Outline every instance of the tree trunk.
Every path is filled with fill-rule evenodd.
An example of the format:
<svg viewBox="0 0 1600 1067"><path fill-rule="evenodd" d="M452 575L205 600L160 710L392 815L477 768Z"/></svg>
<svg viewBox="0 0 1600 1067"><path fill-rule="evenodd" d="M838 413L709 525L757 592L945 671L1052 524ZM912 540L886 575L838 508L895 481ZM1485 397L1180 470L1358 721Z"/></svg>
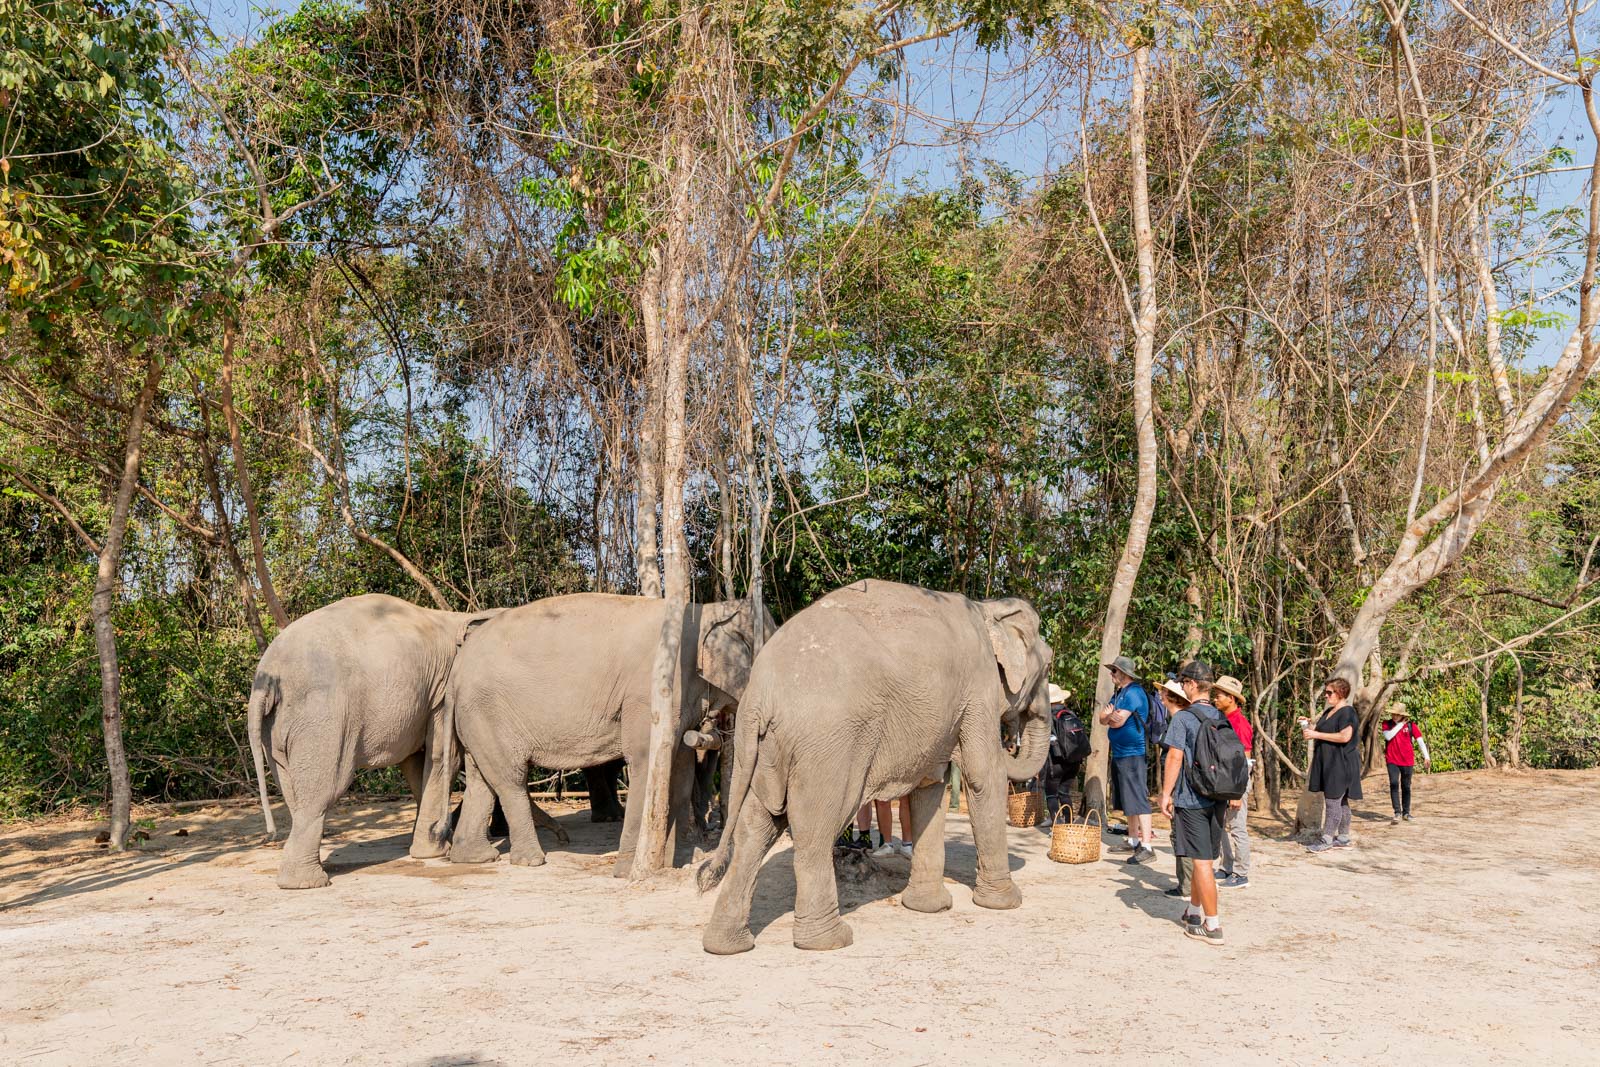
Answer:
<svg viewBox="0 0 1600 1067"><path fill-rule="evenodd" d="M220 400L234 461L236 479L245 509L258 586L279 631L288 626L289 620L275 590L265 556L257 505L236 412L232 382L232 356L235 334L235 325L231 321L225 324L220 372Z"/></svg>
<svg viewBox="0 0 1600 1067"><path fill-rule="evenodd" d="M646 773L640 791L644 803L631 878L642 879L668 865L672 766L682 727L679 660L689 593L689 564L684 515L687 448L686 401L689 350L688 293L691 212L692 142L686 129L676 130L671 202L662 268L665 292L665 311L659 327L664 365L661 411L662 449L661 516L665 607L660 641L652 671L651 726ZM658 304L645 307L646 321L661 310ZM685 29L686 37L696 34L693 18Z"/></svg>
<svg viewBox="0 0 1600 1067"><path fill-rule="evenodd" d="M1507 764L1514 769L1520 769L1522 765L1522 737L1524 722L1524 696L1525 672L1519 656L1512 652L1512 658L1517 670L1517 681L1513 707L1511 729L1506 742Z"/></svg>
<svg viewBox="0 0 1600 1067"><path fill-rule="evenodd" d="M1485 661L1480 689L1480 743L1483 767L1493 769L1497 767L1497 761L1494 755L1489 718L1490 696L1492 682L1494 658Z"/></svg>
<svg viewBox="0 0 1600 1067"><path fill-rule="evenodd" d="M250 628L259 652L265 652L269 642L260 618L249 574L233 540L233 530L221 491L214 454L209 443L210 420L208 416L203 419L207 434L200 442L202 471L217 519L217 533L234 574L247 624Z"/></svg>
<svg viewBox="0 0 1600 1067"><path fill-rule="evenodd" d="M1145 138L1145 100L1150 48L1143 44L1134 50L1130 95L1129 146L1133 169L1132 206L1138 269L1138 301L1136 321L1133 392L1138 454L1136 495L1125 545L1117 566L1105 613L1099 664L1109 663L1120 655L1127 614L1144 555L1156 501L1157 454L1153 414L1153 358L1157 311L1155 289L1154 238L1150 215ZM1108 728L1099 722L1098 711L1112 696L1110 673L1098 667L1091 751L1085 779L1085 804L1104 816L1107 804Z"/></svg>
<svg viewBox="0 0 1600 1067"><path fill-rule="evenodd" d="M96 582L91 605L96 647L100 666L102 724L110 783L110 846L119 851L125 849L131 822L131 783L123 735L123 720L120 702L120 666L112 613L117 591L120 560L129 514L141 466L144 423L162 376L163 356L151 352L144 382L129 415L123 468L116 488L107 532L98 557Z"/></svg>
<svg viewBox="0 0 1600 1067"><path fill-rule="evenodd" d="M640 300L645 338L645 361L643 391L643 413L637 449L638 488L635 522L638 595L653 597L662 596L662 579L658 544L659 540L657 513L660 490L660 437L662 413L664 356L660 312L661 288L661 264L652 264L644 270L640 285Z"/></svg>

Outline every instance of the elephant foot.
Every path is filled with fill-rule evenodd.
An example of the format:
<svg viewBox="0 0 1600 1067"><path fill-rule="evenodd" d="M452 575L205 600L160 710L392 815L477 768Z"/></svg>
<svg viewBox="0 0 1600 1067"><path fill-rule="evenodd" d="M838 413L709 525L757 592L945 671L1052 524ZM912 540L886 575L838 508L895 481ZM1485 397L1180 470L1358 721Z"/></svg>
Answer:
<svg viewBox="0 0 1600 1067"><path fill-rule="evenodd" d="M795 947L803 950L824 951L846 948L853 943L853 931L848 924L837 918L832 922L814 931L804 930L797 925L793 943Z"/></svg>
<svg viewBox="0 0 1600 1067"><path fill-rule="evenodd" d="M625 853L619 852L616 861L613 873L614 878L624 879L630 877L634 861L634 856L633 852Z"/></svg>
<svg viewBox="0 0 1600 1067"><path fill-rule="evenodd" d="M719 955L734 955L752 950L755 945L755 940L750 930L747 926L731 931L708 927L703 936L703 948L708 953Z"/></svg>
<svg viewBox="0 0 1600 1067"><path fill-rule="evenodd" d="M523 849L513 848L510 853L509 860L512 865L532 867L543 866L547 861L544 852L540 849Z"/></svg>
<svg viewBox="0 0 1600 1067"><path fill-rule="evenodd" d="M622 821L623 816L621 812L606 811L591 811L591 822L596 823L612 823Z"/></svg>
<svg viewBox="0 0 1600 1067"><path fill-rule="evenodd" d="M453 841L448 850L448 858L451 863L470 864L493 863L499 858L499 851L489 840L475 842L461 841Z"/></svg>
<svg viewBox="0 0 1600 1067"><path fill-rule="evenodd" d="M282 889L309 889L324 888L331 884L326 871L318 864L311 865L281 866L277 879L277 886Z"/></svg>
<svg viewBox="0 0 1600 1067"><path fill-rule="evenodd" d="M901 905L911 910L924 913L936 913L950 909L954 901L947 887L941 883L930 883L922 885L909 885L901 895Z"/></svg>
<svg viewBox="0 0 1600 1067"><path fill-rule="evenodd" d="M993 910L1008 910L1018 908L1021 903L1021 895L1014 882L1008 879L1002 883L988 885L981 883L973 891L972 900L975 905Z"/></svg>
<svg viewBox="0 0 1600 1067"><path fill-rule="evenodd" d="M414 840L408 851L410 857L416 859L428 859L444 857L447 853L450 844L445 841L433 841L429 840L419 841Z"/></svg>
<svg viewBox="0 0 1600 1067"><path fill-rule="evenodd" d="M564 828L557 824L551 830L559 844L565 845L570 843L570 836Z"/></svg>

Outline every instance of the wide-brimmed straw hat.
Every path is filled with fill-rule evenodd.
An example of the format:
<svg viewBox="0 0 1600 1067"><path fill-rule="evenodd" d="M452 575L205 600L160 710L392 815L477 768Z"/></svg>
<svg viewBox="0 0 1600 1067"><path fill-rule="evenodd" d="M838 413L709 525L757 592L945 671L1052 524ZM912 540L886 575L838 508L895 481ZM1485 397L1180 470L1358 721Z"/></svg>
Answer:
<svg viewBox="0 0 1600 1067"><path fill-rule="evenodd" d="M1051 704L1063 704L1070 698L1071 692L1051 682L1048 687L1048 699Z"/></svg>
<svg viewBox="0 0 1600 1067"><path fill-rule="evenodd" d="M1213 683L1213 688L1229 694L1241 702L1244 698L1242 683L1232 676L1223 675Z"/></svg>
<svg viewBox="0 0 1600 1067"><path fill-rule="evenodd" d="M1191 702L1180 683L1173 679L1169 678L1164 681L1160 687L1163 690L1175 696L1186 704Z"/></svg>

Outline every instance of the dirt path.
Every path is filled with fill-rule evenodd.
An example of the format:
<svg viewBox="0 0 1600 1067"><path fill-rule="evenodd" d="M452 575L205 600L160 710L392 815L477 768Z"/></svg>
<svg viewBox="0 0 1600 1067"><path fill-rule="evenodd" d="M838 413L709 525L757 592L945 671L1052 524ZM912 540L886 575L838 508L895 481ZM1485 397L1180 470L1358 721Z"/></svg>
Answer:
<svg viewBox="0 0 1600 1067"><path fill-rule="evenodd" d="M793 875L787 848L768 859L755 908L756 951L718 959L699 950L700 925L711 907L682 870L640 889L608 877L617 828L562 814L573 840L542 868L464 867L406 858L407 804L349 804L329 820L330 889L283 893L272 884L277 852L251 846L260 815L242 806L161 817L144 852L116 857L92 846L93 823L50 821L0 831L0 1062L11 1064L529 1064L554 1055L563 1063L783 1063L1136 1062L1191 1052L1245 1062L1593 1063L1600 1025L1592 1000L1600 985L1600 867L1587 830L1600 772L1505 775L1487 772L1420 778L1416 823L1389 826L1384 783L1369 779L1353 850L1310 858L1268 824L1258 836L1251 888L1224 895L1225 948L1186 941L1175 922L1169 850L1150 866L1051 864L1039 831L1011 830L1012 862L1025 904L1005 914L977 909L959 885L951 913L925 917L895 905L907 861L883 861L889 872L843 892L857 941L841 953L802 953L790 946ZM966 819L951 817L950 880L970 884L973 856Z"/></svg>

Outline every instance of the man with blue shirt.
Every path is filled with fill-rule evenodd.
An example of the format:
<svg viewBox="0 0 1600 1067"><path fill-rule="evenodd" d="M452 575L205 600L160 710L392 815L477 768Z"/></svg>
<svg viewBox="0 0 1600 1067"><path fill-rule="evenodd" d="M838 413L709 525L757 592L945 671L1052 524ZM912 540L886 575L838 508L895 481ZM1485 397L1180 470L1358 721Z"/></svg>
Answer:
<svg viewBox="0 0 1600 1067"><path fill-rule="evenodd" d="M1110 671L1115 688L1114 696L1099 712L1098 721L1109 728L1111 775L1115 793L1128 822L1128 842L1118 850L1130 852L1129 863L1141 863L1154 858L1152 816L1148 787L1146 752L1146 728L1150 710L1148 698L1142 686L1137 683L1134 664L1127 656L1121 656L1105 666Z"/></svg>
<svg viewBox="0 0 1600 1067"><path fill-rule="evenodd" d="M1164 767L1161 809L1172 820L1172 838L1175 855L1193 860L1190 900L1182 918L1185 935L1218 946L1224 943L1217 906L1218 896L1213 863L1219 858L1230 807L1242 803L1204 798L1195 791L1186 772L1193 759L1195 742L1202 728L1202 720L1223 718L1222 712L1210 702L1210 692L1217 678L1209 665L1196 659L1179 670L1179 682L1191 702L1172 717L1162 743L1168 746Z"/></svg>

